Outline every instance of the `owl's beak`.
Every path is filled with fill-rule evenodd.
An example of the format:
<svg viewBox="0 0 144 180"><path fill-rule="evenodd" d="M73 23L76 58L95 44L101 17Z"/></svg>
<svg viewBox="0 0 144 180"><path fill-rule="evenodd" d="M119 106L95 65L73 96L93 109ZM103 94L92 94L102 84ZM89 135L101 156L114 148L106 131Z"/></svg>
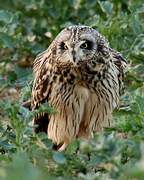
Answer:
<svg viewBox="0 0 144 180"><path fill-rule="evenodd" d="M75 50L72 50L71 52L74 64L76 61L76 54Z"/></svg>
<svg viewBox="0 0 144 180"><path fill-rule="evenodd" d="M69 56L69 60L74 64L76 64L76 51L73 49L69 49L69 54L68 52Z"/></svg>

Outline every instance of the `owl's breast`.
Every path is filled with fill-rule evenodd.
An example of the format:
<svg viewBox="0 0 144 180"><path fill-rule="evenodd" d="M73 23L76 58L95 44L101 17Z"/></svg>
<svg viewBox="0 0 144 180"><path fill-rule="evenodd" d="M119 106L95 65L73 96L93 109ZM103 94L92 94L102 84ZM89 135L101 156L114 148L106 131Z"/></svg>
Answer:
<svg viewBox="0 0 144 180"><path fill-rule="evenodd" d="M83 99L85 101L87 101L90 95L90 93L89 89L79 84L77 84L74 89L74 94L76 94L78 98Z"/></svg>

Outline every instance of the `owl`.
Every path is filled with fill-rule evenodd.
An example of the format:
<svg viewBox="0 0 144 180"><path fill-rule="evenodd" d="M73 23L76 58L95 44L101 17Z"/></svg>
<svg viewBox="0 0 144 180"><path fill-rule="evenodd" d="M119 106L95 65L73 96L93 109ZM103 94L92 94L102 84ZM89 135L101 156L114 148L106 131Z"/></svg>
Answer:
<svg viewBox="0 0 144 180"><path fill-rule="evenodd" d="M49 139L51 139L58 151L63 151L72 140L76 138L83 138L88 139L96 132L101 131L106 127L110 127L112 123L112 110L118 106L120 93L123 85L123 78L124 70L126 66L126 62L122 55L110 47L106 39L101 34L91 27L80 25L75 25L66 28L59 33L48 48L48 49L37 56L34 62L33 68L34 74L34 79L31 104L33 111L39 108L42 103L47 103L55 109L56 109L56 113L52 114L44 113L39 113L34 117L33 122L35 126L35 133L42 132L42 131L47 133Z"/></svg>

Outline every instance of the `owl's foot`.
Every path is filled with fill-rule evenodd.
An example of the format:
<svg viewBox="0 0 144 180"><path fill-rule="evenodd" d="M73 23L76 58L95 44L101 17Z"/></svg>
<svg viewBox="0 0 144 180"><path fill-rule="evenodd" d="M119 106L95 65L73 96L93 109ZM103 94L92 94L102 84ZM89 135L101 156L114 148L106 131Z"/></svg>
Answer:
<svg viewBox="0 0 144 180"><path fill-rule="evenodd" d="M65 143L57 150L60 152L64 151L66 148L68 144L66 143Z"/></svg>
<svg viewBox="0 0 144 180"><path fill-rule="evenodd" d="M65 150L68 144L66 143L61 143L58 145L54 144L53 147L54 150L61 152Z"/></svg>

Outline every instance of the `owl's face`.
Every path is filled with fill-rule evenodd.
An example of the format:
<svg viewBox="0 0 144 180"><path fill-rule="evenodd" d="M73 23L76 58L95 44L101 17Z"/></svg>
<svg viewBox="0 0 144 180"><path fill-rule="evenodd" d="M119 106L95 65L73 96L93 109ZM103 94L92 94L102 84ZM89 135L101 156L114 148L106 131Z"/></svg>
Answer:
<svg viewBox="0 0 144 180"><path fill-rule="evenodd" d="M85 26L71 26L67 28L66 28L57 36L55 40L56 48L56 56L58 61L65 62L67 63L68 61L74 64L74 65L78 65L80 63L87 62L92 60L97 61L97 57L99 56L99 52L100 46L101 48L103 44L107 44L106 40L95 30L92 28Z"/></svg>

